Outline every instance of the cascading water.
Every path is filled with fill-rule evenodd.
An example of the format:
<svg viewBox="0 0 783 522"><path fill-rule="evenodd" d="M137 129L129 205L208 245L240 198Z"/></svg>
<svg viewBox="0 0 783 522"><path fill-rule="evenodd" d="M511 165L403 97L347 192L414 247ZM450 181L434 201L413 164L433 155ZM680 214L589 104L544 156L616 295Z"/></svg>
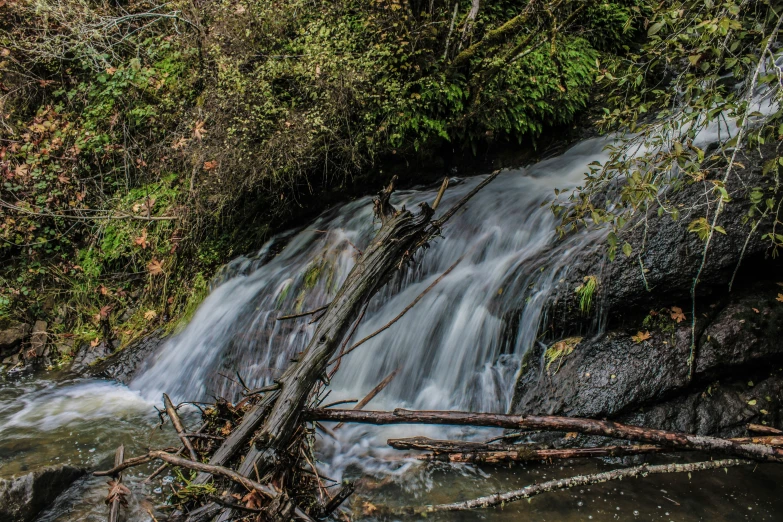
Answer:
<svg viewBox="0 0 783 522"><path fill-rule="evenodd" d="M577 235L554 246L554 216L540 205L557 189L577 183L589 162L602 158L603 139L583 141L562 156L541 162L528 169L505 172L472 199L469 206L449 222L442 237L374 298L352 340L358 340L387 323L463 254L461 263L394 326L345 357L331 387L334 399L361 397L397 367L400 372L376 401L395 406L450 409L463 408L485 411L504 411L508 406L519 357L534 343L545 301L579 249L592 239L587 235ZM185 401L211 396L235 397L240 390L231 378L236 370L252 388L270 384L294 355L304 349L316 326L307 318L278 321L280 315L315 309L328 303L353 266L357 250L367 244L375 229L370 198L363 198L328 212L292 238L281 254L258 267L249 258L232 263L184 331L168 342L130 387L155 400L165 391ZM422 201L433 201L434 190L400 191L392 203L410 208ZM480 177L461 181L449 188L440 208L447 208L481 181ZM512 326L512 315L519 314L517 333Z"/></svg>
<svg viewBox="0 0 783 522"><path fill-rule="evenodd" d="M330 386L330 401L360 398L392 371L400 369L392 382L368 407L380 409L399 407L504 411L509 404L520 357L535 343L547 301L567 271L587 249L601 247L600 233L580 233L563 240L554 239L555 218L541 204L557 189L577 185L590 162L605 160L602 139L584 141L560 155L524 169L502 173L447 224L440 238L373 299L353 339L358 340L386 324L461 256L461 263L396 324L345 357ZM277 322L278 316L314 309L328 303L354 264L355 256L374 234L370 198L363 198L328 211L308 227L272 241L254 257L237 259L225 267L189 325L151 357L129 388L104 381L82 379L56 382L32 379L0 382L0 468L16 473L43 465L67 462L94 467L110 466L115 445L125 442L127 454L141 454L148 446L162 447L177 440L170 430L154 430L157 420L153 408L164 391L181 401L219 396L236 399L241 389L232 379L237 371L249 386L269 384L306 345L314 330L309 317ZM462 465L458 473L424 465L409 473L412 463L386 449L386 437L418 435L469 437L477 430L397 426L375 427L347 425L338 431L336 440L322 439L319 466L332 478L366 475L401 476L377 491L377 501L390 504L447 501L520 486L548 477L595 471L601 464L592 462L575 469L541 471L534 468L487 472ZM105 479L91 478L77 483L40 521L105 520ZM481 514L493 520L516 520L521 510L536 519L582 520L587 513L599 514L603 511L563 493L544 497L535 503ZM610 497L612 489L594 488L618 509L644 509L664 516L662 508L628 482L626 499ZM717 481L689 493L693 505L680 511L689 520L701 517L706 506L726 505L714 493L727 485ZM162 502L173 476L164 477L163 484L141 485L145 472L140 470L125 477L132 490ZM434 189L397 192L393 203L410 207L434 199ZM474 177L451 185L441 206L444 210L482 180ZM130 507L130 522L148 522L147 507L134 502ZM773 495L760 496L753 506L774 513ZM646 480L648 485L676 483L676 478ZM578 497L594 503L602 498L589 492ZM471 516L452 515L448 520L474 520ZM747 477L735 483L744 485L761 480ZM274 256L283 240L286 247Z"/></svg>

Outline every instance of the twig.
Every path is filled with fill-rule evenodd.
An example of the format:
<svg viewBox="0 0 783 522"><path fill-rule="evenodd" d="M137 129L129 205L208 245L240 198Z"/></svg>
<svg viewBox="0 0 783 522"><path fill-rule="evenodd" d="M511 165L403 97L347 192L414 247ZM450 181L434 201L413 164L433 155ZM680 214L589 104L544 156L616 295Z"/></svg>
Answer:
<svg viewBox="0 0 783 522"><path fill-rule="evenodd" d="M180 439L189 452L192 460L194 461L198 461L198 457L192 444L186 434L184 427L178 414L177 413L175 408L168 395L164 393L163 396L165 408L168 415Z"/></svg>
<svg viewBox="0 0 783 522"><path fill-rule="evenodd" d="M470 192L448 210L439 219L432 221L432 227L439 228L447 221L474 196L487 185L495 179L502 171L500 170L496 170L480 183Z"/></svg>
<svg viewBox="0 0 783 522"><path fill-rule="evenodd" d="M120 509L122 504L127 502L124 498L123 490L126 494L128 490L121 486L122 478L121 473L116 473L114 484L110 482L110 486L114 486L110 493L110 503L109 522L118 522L120 517ZM115 467L121 465L124 460L124 445L121 444L116 450L114 464L115 462Z"/></svg>
<svg viewBox="0 0 783 522"><path fill-rule="evenodd" d="M316 309L301 313L284 316L281 316L276 319L278 321L293 319L307 316L312 315L325 310L329 307L331 303L323 306Z"/></svg>
<svg viewBox="0 0 783 522"><path fill-rule="evenodd" d="M377 385L360 401L354 406L353 410L361 410L379 393L392 381L399 371L401 369L398 367ZM342 427L344 423L340 423L334 427L334 431Z"/></svg>
<svg viewBox="0 0 783 522"><path fill-rule="evenodd" d="M561 479L557 479L525 487L511 492L486 496L463 502L436 505L417 508L399 509L400 514L417 514L442 511L464 511L495 506L531 497L544 493L610 481L662 473L676 473L709 470L751 464L751 461L735 459L720 460L682 464L644 465L588 475L584 475Z"/></svg>
<svg viewBox="0 0 783 522"><path fill-rule="evenodd" d="M148 483L161 473L168 467L168 463L164 463L159 467L150 475L142 483ZM209 424L208 422L204 422L196 431L195 434L201 433ZM186 449L183 445L176 451L175 455L179 456Z"/></svg>
<svg viewBox="0 0 783 522"><path fill-rule="evenodd" d="M363 344L389 328L400 319L411 309L430 291L448 275L465 257L468 253L464 254L456 261L423 291L395 317L383 326L359 341L336 357L330 364L338 361L343 357L349 354Z"/></svg>
<svg viewBox="0 0 783 522"><path fill-rule="evenodd" d="M437 194L432 206L433 211L437 209L445 192L448 187L449 183L449 178L445 177Z"/></svg>
<svg viewBox="0 0 783 522"><path fill-rule="evenodd" d="M749 432L761 433L769 435L783 435L783 430L782 430L769 426L754 424L750 423L747 428Z"/></svg>

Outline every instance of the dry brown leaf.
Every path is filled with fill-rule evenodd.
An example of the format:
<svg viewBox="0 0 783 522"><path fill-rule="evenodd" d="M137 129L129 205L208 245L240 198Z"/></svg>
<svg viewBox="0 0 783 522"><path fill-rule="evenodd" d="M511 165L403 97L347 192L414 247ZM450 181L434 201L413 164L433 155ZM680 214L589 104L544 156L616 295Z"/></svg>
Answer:
<svg viewBox="0 0 783 522"><path fill-rule="evenodd" d="M148 263L147 268L151 275L155 276L164 273L163 267L162 265L162 261L155 259L153 259Z"/></svg>
<svg viewBox="0 0 783 522"><path fill-rule="evenodd" d="M686 319L686 317L681 308L676 306L672 306L674 307L671 307L671 318L678 323L679 323Z"/></svg>
<svg viewBox="0 0 783 522"><path fill-rule="evenodd" d="M193 132L195 138L201 141L206 134L205 122L200 120L196 122Z"/></svg>
<svg viewBox="0 0 783 522"><path fill-rule="evenodd" d="M172 149L177 150L186 147L188 143L187 139L183 137L181 137L177 141L176 140L172 146Z"/></svg>
<svg viewBox="0 0 783 522"><path fill-rule="evenodd" d="M230 421L226 421L226 423L221 429L221 434L226 437L230 435L232 430L232 425Z"/></svg>
<svg viewBox="0 0 783 522"><path fill-rule="evenodd" d="M632 336L632 340L637 343L640 343L651 338L651 335L649 331L643 332L639 331L636 336Z"/></svg>
<svg viewBox="0 0 783 522"><path fill-rule="evenodd" d="M153 310L149 310L144 313L144 319L148 321L150 321L156 318L157 317L157 313Z"/></svg>
<svg viewBox="0 0 783 522"><path fill-rule="evenodd" d="M204 162L203 167L205 171L210 171L216 168L218 164L218 162L214 160L210 160L212 161L208 161Z"/></svg>
<svg viewBox="0 0 783 522"><path fill-rule="evenodd" d="M362 511L364 515L371 515L375 512L378 511L378 508L370 502L366 501L362 506Z"/></svg>
<svg viewBox="0 0 783 522"><path fill-rule="evenodd" d="M758 314L759 313L760 313L759 309L755 308L752 308L753 311Z"/></svg>
<svg viewBox="0 0 783 522"><path fill-rule="evenodd" d="M143 249L147 249L146 248L149 244L147 241L147 231L145 228L142 232L141 236L135 238L134 243L139 246Z"/></svg>
<svg viewBox="0 0 783 522"><path fill-rule="evenodd" d="M779 293L776 299L777 301L782 302L783 302L783 293Z"/></svg>
<svg viewBox="0 0 783 522"><path fill-rule="evenodd" d="M103 319L107 318L113 308L113 305L106 305L100 309L99 314L100 318Z"/></svg>
<svg viewBox="0 0 783 522"><path fill-rule="evenodd" d="M90 346L93 347L95 347L99 345L100 344L100 340L97 338L90 342Z"/></svg>

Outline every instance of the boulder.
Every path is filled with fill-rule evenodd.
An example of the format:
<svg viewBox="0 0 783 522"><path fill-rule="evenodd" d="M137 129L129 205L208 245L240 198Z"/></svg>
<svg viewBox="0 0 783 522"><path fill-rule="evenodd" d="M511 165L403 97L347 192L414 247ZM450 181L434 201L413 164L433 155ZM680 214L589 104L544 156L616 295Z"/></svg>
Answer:
<svg viewBox="0 0 783 522"><path fill-rule="evenodd" d="M30 325L22 323L6 321L0 324L0 357L7 355L18 349L19 345L25 340L30 333Z"/></svg>
<svg viewBox="0 0 783 522"><path fill-rule="evenodd" d="M165 339L161 330L159 330L145 337L108 357L87 370L88 374L98 377L113 379L124 384L129 383L139 369L143 361L151 354L159 348Z"/></svg>
<svg viewBox="0 0 783 522"><path fill-rule="evenodd" d="M34 353L35 357L42 357L44 354L47 342L47 322L38 320L33 326L30 341L30 355Z"/></svg>
<svg viewBox="0 0 783 522"><path fill-rule="evenodd" d="M749 409L744 395L736 389L735 382L746 383L762 377L773 396L783 387L783 377L768 372L783 363L783 304L777 301L778 286L771 283L761 283L723 301L715 302L697 324L697 338L693 379L689 378L688 359L690 355L691 337L690 320L677 321L670 310L662 309L632 329L617 329L581 341L572 351L553 360L554 351L547 358L545 346L538 346L526 355L517 385L511 410L520 414L549 414L599 418L628 419L653 427L682 429L689 428L698 433L712 433L716 430L759 415L759 410ZM772 401L764 408L771 421L780 414L782 401ZM639 339L639 332L650 333L649 339ZM638 417L639 408L647 410L646 416ZM717 386L723 382L734 383L729 386ZM709 388L709 397L701 396Z"/></svg>
<svg viewBox="0 0 783 522"><path fill-rule="evenodd" d="M651 307L690 300L691 287L702 260L704 242L687 228L699 214L687 215L684 209L677 221L667 214L659 215L655 212L637 216L631 223L618 233L618 252L613 262L608 260L606 247L594 248L573 263L552 299L550 315L554 332L565 337L579 331L589 331L594 325L593 321L597 313L602 315L610 326L617 326L645 315ZM726 206L717 223L727 232L714 234L697 290L699 299L711 299L728 295L730 282L738 266L735 288L745 281L756 281L761 273L773 274L782 267L781 259L772 259L769 241L762 238L770 223L766 222L753 233L745 219L751 207L749 193L756 187L763 187L770 179L763 174L763 158L755 153L741 158L736 174L726 184L733 201ZM667 197L669 208L705 208L705 193L702 184L694 183ZM599 282L595 295L596 305L591 314L585 315L579 311L575 290L587 275L597 276ZM627 242L633 247L632 256L626 257L620 249Z"/></svg>
<svg viewBox="0 0 783 522"><path fill-rule="evenodd" d="M103 341L93 347L90 343L82 343L77 349L71 367L72 371L79 373L84 373L88 371L91 366L106 358L114 352L115 348L114 344L118 344L117 340L113 345Z"/></svg>
<svg viewBox="0 0 783 522"><path fill-rule="evenodd" d="M4 522L28 522L34 520L39 513L53 503L53 501L75 481L87 472L86 470L66 465L45 468L23 475L4 479L0 479L0 519Z"/></svg>

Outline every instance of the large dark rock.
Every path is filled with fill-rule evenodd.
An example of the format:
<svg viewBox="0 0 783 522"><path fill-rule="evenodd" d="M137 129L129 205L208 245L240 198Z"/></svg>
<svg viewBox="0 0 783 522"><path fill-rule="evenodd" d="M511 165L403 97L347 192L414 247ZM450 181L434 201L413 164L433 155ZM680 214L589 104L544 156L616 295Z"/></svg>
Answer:
<svg viewBox="0 0 783 522"><path fill-rule="evenodd" d="M142 362L162 344L165 338L163 332L159 330L116 352L109 352L103 351L104 355L98 356L100 352L93 353L88 357L82 358L77 366L76 358L71 370L88 375L113 379L125 384L131 380L138 370Z"/></svg>
<svg viewBox="0 0 783 522"><path fill-rule="evenodd" d="M4 321L0 323L0 359L8 356L12 353L17 352L22 342L27 338L30 333L31 328L29 324L8 321Z"/></svg>
<svg viewBox="0 0 783 522"><path fill-rule="evenodd" d="M599 281L596 298L598 308L610 325L618 325L646 314L650 308L661 304L689 301L692 284L701 263L705 244L695 233L688 231L688 225L697 218L703 217L706 206L705 189L703 183L693 183L667 198L668 206L680 209L681 214L676 221L667 214L659 215L652 210L645 216L641 214L618 234L618 251L614 261L608 261L605 248L598 248L575 262L553 300L550 316L554 319L554 331L566 334L586 329L593 318L580 314L575 289L587 275L597 276ZM781 261L772 259L769 241L762 238L769 225L769 220L751 234L751 227L745 218L751 206L749 194L755 187L761 187L770 182L770 177L762 174L763 160L756 152L740 159L734 176L729 179L727 189L732 199L719 217L718 224L725 229L726 234L714 233L697 290L698 299L713 298L727 295L734 271L740 263L737 284L758 279L760 271L770 274L781 266ZM628 258L619 250L626 241L633 247L633 254ZM722 168L716 167L710 177L721 178Z"/></svg>
<svg viewBox="0 0 783 522"><path fill-rule="evenodd" d="M77 479L86 473L86 470L64 465L62 466L48 467L20 476L0 480L0 519L4 522L28 522L34 520L37 515L48 506Z"/></svg>
<svg viewBox="0 0 783 522"><path fill-rule="evenodd" d="M77 349L71 366L71 370L78 373L88 373L92 366L105 359L114 352L118 341L111 344L103 341L93 347L90 343L84 343Z"/></svg>
<svg viewBox="0 0 783 522"><path fill-rule="evenodd" d="M690 355L691 333L689 321L675 322L670 310L662 309L635 329L619 329L581 341L572 352L546 367L544 346L539 346L526 355L516 389L511 411L528 414L553 414L599 418L623 418L643 408L652 408L643 417L635 416L632 420L651 426L693 430L700 433L707 433L743 422L760 413L748 406L742 395L733 388L716 386L706 398L701 394L716 383L761 375L771 394L778 394L783 387L783 378L768 371L783 362L783 304L777 301L777 285L761 283L723 302L715 302L698 324L693 378L689 377L688 359ZM770 420L777 420L783 401L769 401L766 410ZM650 332L650 338L642 341L633 338L639 331Z"/></svg>

